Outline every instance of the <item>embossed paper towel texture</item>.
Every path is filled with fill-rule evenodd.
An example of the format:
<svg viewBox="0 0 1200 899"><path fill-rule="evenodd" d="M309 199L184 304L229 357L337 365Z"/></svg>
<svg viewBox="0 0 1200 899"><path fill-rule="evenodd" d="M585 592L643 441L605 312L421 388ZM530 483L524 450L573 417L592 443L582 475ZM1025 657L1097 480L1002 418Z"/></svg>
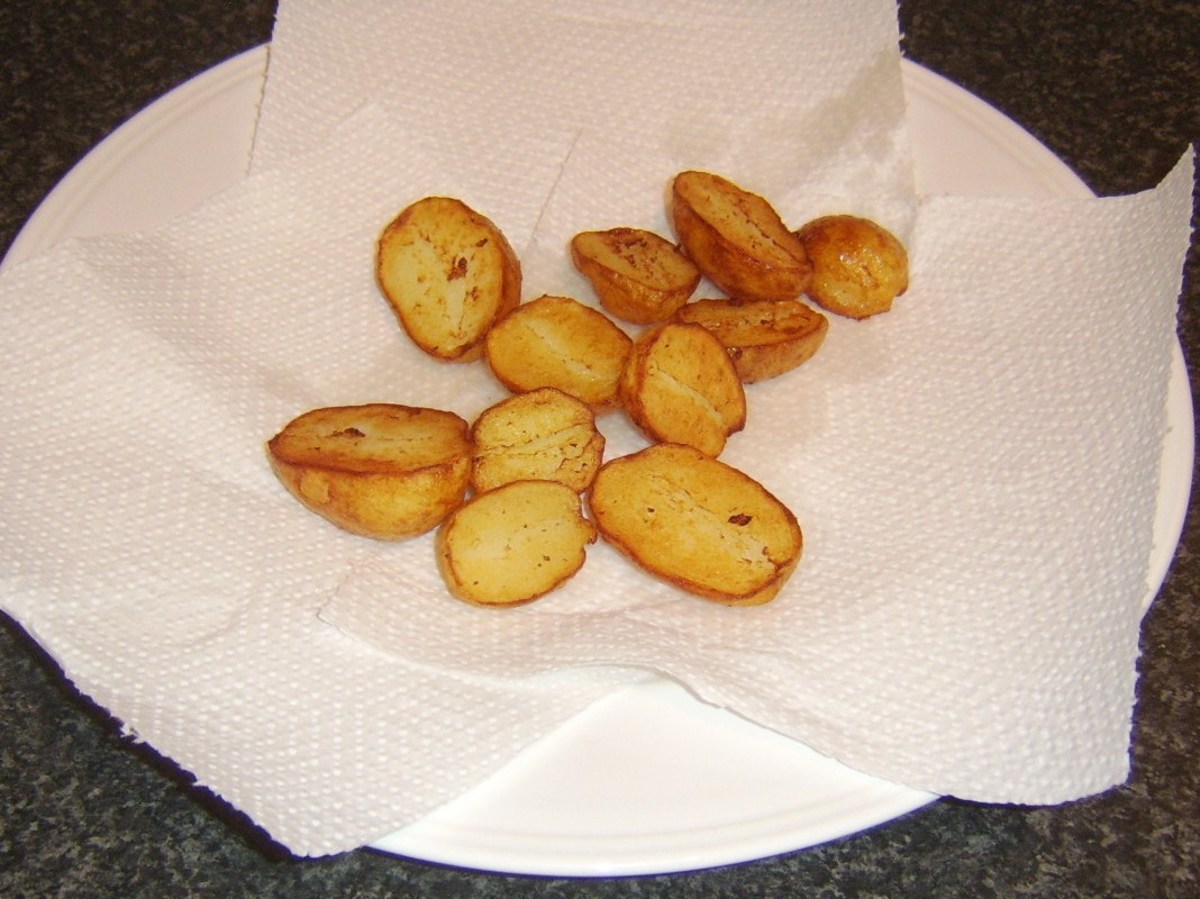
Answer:
<svg viewBox="0 0 1200 899"><path fill-rule="evenodd" d="M341 18L344 7L283 5L257 147L264 154L290 62L336 85L335 72L379 72L356 64L427 56L438 71L427 91L344 95L312 89L286 111L299 136L255 171L262 175L158 234L73 243L4 277L4 339L9 375L24 388L5 397L4 420L14 437L0 450L9 517L4 549L4 605L59 660L71 681L296 852L315 855L368 843L463 790L629 673L558 671L549 691L540 682L495 684L456 677L457 656L432 673L370 649L316 619L316 611L351 565L377 549L302 516L266 471L260 445L288 416L315 405L395 398L474 413L501 394L480 366L457 368L454 379L405 343L375 290L369 266L374 235L401 203L426 192L458 193L487 211L521 246L543 218L566 225L546 203L556 185L561 206L579 186L563 170L586 170L602 146L592 132L556 127L567 104L544 98L539 127L473 125L460 113L503 105L505 79L486 81L486 103L461 106L459 90L478 100L476 72L488 65L497 32L528 47L531 5L497 6L508 21L471 14L475 48L441 57L437 49L464 19L454 4L421 7L428 31L401 55L387 35L417 33L382 5ZM788 124L779 117L801 84L830 85L836 71L868 105L845 116L829 106L818 119L834 126L812 163L832 176L812 198L856 188L888 202L910 190L892 9L857 22L851 34L794 18L772 22L772 51L791 77L758 74L745 86L754 103L739 116L763 135ZM673 84L676 109L697 111L686 129L654 129L674 154L710 127L724 146L740 92L715 90L733 55L727 43L706 45L698 68L687 28L668 21L669 40L640 42L655 53L627 62ZM629 190L594 192L660 215L663 145L650 153L634 139L644 196L631 164L627 183L606 159L608 181ZM625 27L585 18L552 20L565 32L606 34L586 72L586 93L603 98ZM422 128L387 129L370 98L416 97ZM740 35L763 36L752 11L710 11L705 42L715 22ZM291 14L333 10L335 21L305 38ZM446 728L457 735L471 719L468 759L444 752ZM606 120L616 110L574 106L615 140L630 141ZM559 72L530 85L543 98L570 84ZM354 18L374 41L346 38L340 28ZM766 163L757 172L764 185L788 173ZM320 126L302 116L310 107L332 113ZM600 218L589 205L577 210L590 227ZM726 99L699 116L709 92ZM726 65L710 69L717 48L726 51ZM637 17L637 4L610 8ZM857 150L877 151L868 165Z"/></svg>
<svg viewBox="0 0 1200 899"><path fill-rule="evenodd" d="M1185 158L1158 191L1129 198L1054 201L933 199L921 208L913 243L915 266L911 290L888 315L861 324L835 320L822 354L796 373L749 389L749 422L722 457L757 477L795 510L806 531L805 561L774 603L760 608L727 609L682 596L632 569L602 544L566 588L515 616L436 601L445 592L436 573L397 553L365 562L321 614L332 623L402 657L439 665L458 655L465 671L501 678L587 663L637 665L667 673L709 700L797 738L853 766L925 790L984 800L1047 804L1092 793L1125 779L1138 638L1165 420L1164 406L1182 258L1187 246L1192 168Z"/></svg>
<svg viewBox="0 0 1200 899"><path fill-rule="evenodd" d="M1029 267L979 285L975 274L996 255L984 241L962 250L973 220L984 236L1007 234L1033 258L1060 259L1029 221L1064 213L1036 206L955 205L949 201L925 208L919 238L931 258L969 260L929 276L904 305L921 313L854 328L835 323L830 352L792 380L753 391L751 426L731 443L727 454L790 499L808 525L810 549L801 578L822 601L800 606L777 605L736 619L706 607L647 612L642 600L670 595L627 570L620 572L605 547L560 596L514 624L453 607L389 605L389 582L403 580L409 595L441 592L435 573L392 559L364 567L325 611L326 618L400 652L446 660L446 648L411 618L425 614L477 637L465 664L474 669L493 657L496 674L599 658L667 669L709 697L793 733L817 719L825 732L807 738L840 757L927 789L1024 801L1048 801L1089 791L1123 777L1136 632L1161 427L1161 402L1132 403L1141 420L1125 423L1148 440L1139 457L1106 438L1108 476L1121 471L1123 489L1098 493L1122 514L1091 534L1097 510L1076 502L1077 527L1047 524L1062 508L1044 490L1088 492L1099 472L1078 464L1095 454L1088 416L1108 411L1100 380L1086 413L1059 418L1040 401L1054 383L1071 410L1083 407L1062 382L1084 337L1107 336L1105 317L1080 317L1077 302L1047 303L1066 320L1050 328L1041 290L1026 290ZM910 187L898 86L892 4L815 4L800 17L790 8L756 6L746 22L738 6L690 4L693 16L617 4L599 18L538 3L500 5L499 21L448 28L438 12L422 6L402 29L381 27L387 15L381 4L346 20L335 4L283 4L255 153L261 163L317 134L358 98L376 96L399 124L413 123L442 159L482 157L490 173L506 158L524 161L527 134L563 134L571 141L530 241L518 234L530 292L588 293L563 262L565 240L577 230L621 223L665 227L657 197L670 174L690 164L724 171L766 191L790 219L820 213L831 197L903 229ZM1111 653L1090 703L1051 683L1062 671L1044 672L1038 691L1011 680L962 680L951 649L976 657L975 640L1003 619L1013 640L989 643L1000 659L1040 651L1024 629L1073 644L1078 634L1044 626L1049 596L1127 601L1127 582L1139 584L1118 641L1082 642ZM869 698L818 678L793 691L795 655L769 663L760 650L779 632L813 634L789 651L832 678L882 672L890 687ZM1094 215L1120 219L1119 207L1076 205L1070 227L1046 220L1046 231L1078 238L1069 258L1089 260ZM1152 368L1138 386L1160 397L1175 292L1167 289L1154 335ZM944 304L919 301L941 292L976 303L955 329L940 321ZM996 731L1022 735L1029 728L1041 735L998 766ZM513 24L538 9L554 39L518 38ZM351 53L325 68L309 65L332 32ZM1018 344L1034 321L1049 347L1028 366ZM888 760L926 754L929 733L945 742L944 756L914 768ZM638 439L621 421L607 420L611 452L631 449ZM1078 744L1074 758L1042 769L1054 746ZM1071 542L1116 539L1122 552L1096 553ZM879 715L915 705L921 710L880 728ZM763 688L769 673L789 675L785 692ZM844 389L809 385L830 370ZM1011 590L1026 603L1015 616L1002 599ZM486 86L503 84L495 103L480 103ZM841 730L843 713L857 708L859 726ZM522 43L537 50L517 57L498 49ZM750 659L734 684L732 659ZM954 626L974 613L978 631ZM1008 330L996 326L997 309L1010 316ZM1074 673L1089 681L1088 664L1079 659ZM1061 281L1078 298L1074 271ZM682 624L693 615L706 623L694 631ZM970 569L985 562L993 582ZM1039 414L1010 402L1025 397ZM933 675L937 690L913 681ZM866 620L878 627L841 631ZM926 652L941 666L917 664ZM388 62L420 57L417 67Z"/></svg>
<svg viewBox="0 0 1200 899"><path fill-rule="evenodd" d="M301 513L266 468L262 442L299 410L323 404L431 396L437 404L478 406L499 390L481 371L475 383L445 384L444 370L409 353L373 283L370 247L406 178L433 179L436 173L368 108L343 125L320 150L246 182L157 233L63 244L0 277L0 347L12 385L0 398L0 486L6 499L0 601L60 663L69 679L147 741L238 807L296 853L323 854L368 843L462 792L609 689L614 680L601 671L564 673L549 692L535 682L499 685L407 664L342 635L316 615L353 562L378 548ZM444 768L448 744L471 749ZM392 152L406 150L407 168L395 167Z"/></svg>

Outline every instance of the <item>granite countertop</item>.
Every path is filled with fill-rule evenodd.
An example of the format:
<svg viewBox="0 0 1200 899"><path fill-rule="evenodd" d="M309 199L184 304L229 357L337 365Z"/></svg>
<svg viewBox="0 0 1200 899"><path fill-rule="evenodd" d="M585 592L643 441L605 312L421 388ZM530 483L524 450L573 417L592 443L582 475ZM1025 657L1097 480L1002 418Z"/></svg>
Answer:
<svg viewBox="0 0 1200 899"><path fill-rule="evenodd" d="M131 746L108 716L74 693L51 662L12 620L0 615L0 885L2 896L566 896L638 897L771 896L1188 896L1200 894L1200 704L1195 700L1200 679L1200 532L1195 499L1170 573L1145 621L1131 780L1100 796L1053 808L992 806L942 800L886 825L808 850L729 867L667 876L590 880L514 877L458 870L362 851L324 860L297 860L255 838L236 813L192 786L188 775L146 750ZM1200 133L1200 9L1195 0L911 0L900 4L905 53L991 102L1044 141L1102 195L1152 188ZM5 250L43 197L88 150L147 103L210 66L270 39L274 0L148 0L90 4L60 0L9 0L0 6L0 173L0 250ZM1192 242L1178 331L1189 363L1200 353L1200 255Z"/></svg>

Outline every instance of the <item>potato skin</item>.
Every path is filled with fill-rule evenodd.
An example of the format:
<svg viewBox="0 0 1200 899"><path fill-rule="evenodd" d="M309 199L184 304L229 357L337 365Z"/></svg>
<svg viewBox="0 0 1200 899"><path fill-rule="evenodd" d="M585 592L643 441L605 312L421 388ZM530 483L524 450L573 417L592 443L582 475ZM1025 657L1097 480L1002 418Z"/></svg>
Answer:
<svg viewBox="0 0 1200 899"><path fill-rule="evenodd" d="M669 318L694 292L701 278L700 270L672 243L654 232L625 226L602 231L581 232L572 239L570 247L574 265L590 282L603 308L616 317L635 324L653 324Z"/></svg>
<svg viewBox="0 0 1200 899"><path fill-rule="evenodd" d="M752 383L777 377L807 362L823 345L829 326L828 318L799 300L768 300L700 299L684 305L676 314L675 320L704 326L725 346L743 383Z"/></svg>
<svg viewBox="0 0 1200 899"><path fill-rule="evenodd" d="M473 606L508 607L523 605L545 596L575 575L586 561L586 547L596 540L596 528L583 514L580 495L559 481L514 481L475 496L451 514L438 530L436 541L438 566L452 595Z"/></svg>
<svg viewBox="0 0 1200 899"><path fill-rule="evenodd" d="M788 228L767 200L714 173L693 170L680 173L672 180L669 209L674 228L682 249L706 277L732 297L746 299L788 299L798 297L808 287L812 268L803 244Z"/></svg>
<svg viewBox="0 0 1200 899"><path fill-rule="evenodd" d="M747 409L744 387L727 352L718 339L702 326L671 321L647 330L637 340L620 379L620 395L628 415L645 434L655 441L686 444L714 457L723 451L729 436L743 429L746 423Z"/></svg>
<svg viewBox="0 0 1200 899"><path fill-rule="evenodd" d="M463 502L470 478L472 454L467 422L452 412L391 404L316 408L294 419L266 444L271 468L286 488L306 508L349 532L382 540L401 540L429 532Z"/></svg>
<svg viewBox="0 0 1200 899"><path fill-rule="evenodd" d="M496 224L458 199L433 196L413 202L382 230L376 249L376 280L406 333L424 352L444 361L470 361L481 357L485 335L495 321L519 304L522 280L520 261L507 240Z"/></svg>
<svg viewBox="0 0 1200 899"><path fill-rule="evenodd" d="M860 320L890 310L895 298L907 290L909 274L907 251L897 237L874 221L857 216L843 214L820 217L805 224L796 233L813 263L813 276L807 292L812 300L830 312Z"/></svg>
<svg viewBox="0 0 1200 899"><path fill-rule="evenodd" d="M611 460L603 466L589 495L590 512L601 537L646 571L686 592L726 605L759 605L773 600L799 564L803 548L803 534L794 514L762 485L739 470L687 446L660 443L639 452Z"/></svg>

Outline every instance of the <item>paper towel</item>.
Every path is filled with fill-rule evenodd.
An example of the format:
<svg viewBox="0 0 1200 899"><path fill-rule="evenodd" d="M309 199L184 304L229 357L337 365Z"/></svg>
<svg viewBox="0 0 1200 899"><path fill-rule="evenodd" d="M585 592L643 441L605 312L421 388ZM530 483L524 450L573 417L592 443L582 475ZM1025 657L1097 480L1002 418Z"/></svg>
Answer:
<svg viewBox="0 0 1200 899"><path fill-rule="evenodd" d="M386 0L355 3L352 10L336 0L280 3L253 155L254 168L269 166L326 135L349 111L368 99L379 104L412 140L429 149L463 192L474 193L476 186L525 180L525 198L543 196L547 185L543 167L564 161L531 153L530 142L564 137L611 150L593 159L588 209L603 209L617 220L660 208L664 172L653 167L671 159L683 166L720 165L728 176L749 184L786 185L786 195L772 195L779 204L803 196L811 210L823 202L839 210L850 200L884 209L912 198L913 175L906 129L895 4L878 0L793 5L705 0L651 4L636 0L563 4L547 0L499 0L486 6L464 1L407 3L402 13Z"/></svg>
<svg viewBox="0 0 1200 899"><path fill-rule="evenodd" d="M732 438L722 458L760 480L796 512L807 536L804 561L774 603L756 609L725 608L691 598L641 573L605 545L594 548L582 572L551 597L509 616L450 602L423 546L405 546L362 562L320 614L332 624L403 658L503 680L588 664L644 667L676 679L706 698L856 767L928 791L996 802L1053 803L1093 793L1125 779L1138 640L1165 422L1165 396L1192 183L1192 164L1185 158L1158 191L1129 198L1049 201L935 198L922 205L913 239L913 285L890 314L861 323L836 320L818 357L788 376L749 387L747 428ZM601 420L625 451L635 448L623 420Z"/></svg>
<svg viewBox="0 0 1200 899"><path fill-rule="evenodd" d="M533 740L637 672L612 663L666 670L712 701L799 737L861 769L935 792L1023 801L1057 801L1123 777L1137 622L1162 429L1162 402L1192 181L1185 161L1159 191L1132 198L1071 204L931 200L912 222L893 18L887 19L887 49L864 38L863 20L792 24L789 60L813 73L836 71L851 86L878 81L880 104L839 119L827 96L806 136L837 161L789 194L777 166L738 135L770 132L798 82L779 79L780 97L746 110L717 104L668 142L556 117L546 102L534 128L512 131L502 89L491 93L502 132L479 131L508 150L493 157L441 130L486 70L482 49L542 6L508 5L490 30L472 21L475 51L460 43L422 90L356 93L363 60L421 58L387 40L447 7L422 7L412 20L338 16L332 4L283 4L251 179L153 234L72 241L0 276L0 344L14 389L0 397L0 485L7 499L0 602L53 654L76 685L298 854L326 854L372 841L469 788ZM867 323L835 322L826 351L787 379L754 387L750 427L731 442L726 457L778 492L805 523L808 553L785 595L764 609L724 610L663 590L600 544L565 590L513 616L488 616L450 602L437 583L429 538L386 548L345 534L301 510L268 473L261 443L294 414L317 405L391 399L475 413L502 393L480 365L447 367L420 356L398 330L370 277L377 230L404 202L426 193L455 193L485 211L527 252L535 279L549 285L571 276L551 251L567 229L630 223L593 217L661 216L659 175L685 157L743 161L745 175L796 217L830 201L872 203L911 238L916 268L911 294L889 316ZM656 48L643 71L691 60L693 42L731 26L717 15ZM454 647L397 626L396 612L426 593L419 621L462 628ZM584 72L587 90L603 97L615 36ZM432 121L395 104L425 99L433 86L450 102ZM647 28L679 28L629 5L607 6ZM506 660L505 641L532 634L545 644ZM1137 270L1097 246L1143 246ZM612 447L635 445L639 435L612 416ZM707 79L675 96L697 101L721 86ZM615 32L570 18L553 27ZM287 93L308 64L317 82ZM537 97L573 84L537 80ZM755 70L756 98L777 82ZM704 156L687 157L692 140L709 139ZM1115 312L1138 327L1111 329ZM625 155L637 178L620 178ZM614 106L598 122L622 122Z"/></svg>
<svg viewBox="0 0 1200 899"><path fill-rule="evenodd" d="M473 407L499 389L479 372L475 402L463 378L447 385L443 369L406 355L396 324L372 282L372 242L410 180L437 181L415 150L399 168L392 154L406 145L378 111L366 108L319 149L238 186L155 234L95 238L63 244L6 271L0 281L0 342L11 387L0 400L0 422L10 436L0 445L0 480L6 500L0 603L53 655L77 687L298 854L325 854L369 843L461 793L628 676L596 670L563 673L548 691L537 681L503 685L408 664L368 648L319 621L316 614L354 564L379 549L302 513L266 468L263 442L298 411L315 405L408 397ZM446 753L446 731L468 736L469 754ZM423 369L439 376L422 387Z"/></svg>

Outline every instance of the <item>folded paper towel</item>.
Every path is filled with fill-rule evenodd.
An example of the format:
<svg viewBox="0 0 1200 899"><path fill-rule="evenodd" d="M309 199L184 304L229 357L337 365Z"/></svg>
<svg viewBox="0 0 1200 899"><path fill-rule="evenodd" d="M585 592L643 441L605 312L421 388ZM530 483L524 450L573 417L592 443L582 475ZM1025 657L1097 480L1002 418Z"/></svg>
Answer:
<svg viewBox="0 0 1200 899"><path fill-rule="evenodd" d="M0 341L15 390L0 399L0 483L8 501L1 602L57 659L79 687L299 854L324 854L370 842L465 790L573 713L638 674L624 664L668 671L713 701L803 738L865 770L945 794L1049 802L1101 788L1123 777L1138 615L1162 429L1162 403L1192 179L1186 160L1158 191L1127 199L1037 204L943 199L925 205L910 232L917 266L911 296L878 323L837 323L826 353L789 379L754 390L753 410L790 409L790 415L757 415L727 456L787 499L806 525L810 551L786 596L762 610L724 610L662 591L599 545L576 581L519 617L471 615L439 591L428 538L388 548L344 534L300 510L268 473L261 443L293 414L316 405L396 398L473 414L501 393L479 366L446 367L421 357L398 331L372 282L369 257L377 230L406 200L435 191L465 194L526 246L545 284L567 276L551 255L558 233L607 209L587 204L589 174L621 185L615 162L597 176L605 145L586 127L522 132L519 164L477 169L369 95L350 118L300 125L303 146L270 139L296 109L273 104L274 87L287 88L292 17L325 5L283 5L252 178L153 234L73 241L9 270L0 280ZM902 115L893 106L839 120L843 163L879 153L878 181L805 185L817 197L857 192L902 216L907 204ZM395 613L427 592L418 620L461 628L478 655L396 625ZM684 157L685 142L649 146L617 135L609 146L635 148L646 184ZM1002 239L1046 262L1031 292L1029 270L996 266L990 284L976 283ZM819 33L859 52L858 77L883 71L856 23L854 33ZM613 215L660 215L657 191L614 196ZM339 32L336 21L294 61L325 59ZM754 183L774 188L778 172L744 148ZM504 641L532 634L545 643L507 658ZM1140 269L1096 249L1139 246ZM790 217L806 212L804 191L783 198ZM614 419L614 448L639 439ZM985 680L986 662L1012 677ZM785 692L770 680L802 674Z"/></svg>
<svg viewBox="0 0 1200 899"><path fill-rule="evenodd" d="M409 4L401 16L388 0L355 3L283 1L279 6L265 91L254 144L253 168L269 167L328 134L349 110L368 100L380 104L409 138L436 157L458 194L469 202L509 185L534 210L566 157L542 154L535 145L544 140L582 140L595 146L580 218L598 226L590 212L604 212L617 224L656 208L664 187L662 164L719 167L730 177L753 184L786 186L772 198L782 203L802 197L810 211L868 203L867 214L901 216L914 188L907 134L895 4L889 0L794 5L695 0L658 4L629 0L564 4L546 0L498 0L482 15L478 4L461 1ZM519 249L528 232L509 234Z"/></svg>

